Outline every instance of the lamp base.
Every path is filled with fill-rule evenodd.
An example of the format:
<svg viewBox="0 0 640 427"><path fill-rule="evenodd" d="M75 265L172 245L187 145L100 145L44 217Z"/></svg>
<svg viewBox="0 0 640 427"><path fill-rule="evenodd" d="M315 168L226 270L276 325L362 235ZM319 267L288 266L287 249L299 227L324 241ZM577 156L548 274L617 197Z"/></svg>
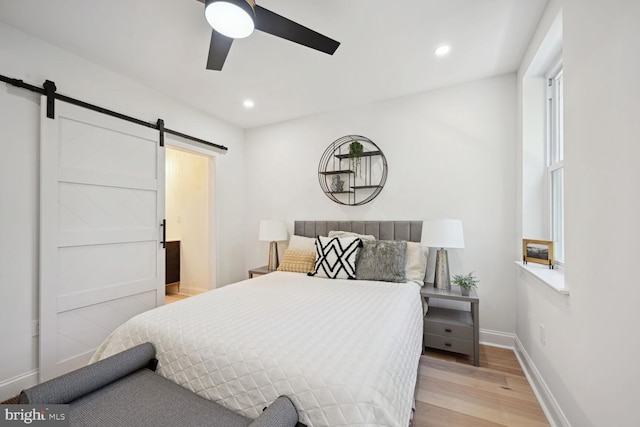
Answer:
<svg viewBox="0 0 640 427"><path fill-rule="evenodd" d="M449 269L448 262L448 255L446 249L442 248L437 250L435 267L434 286L436 289L450 290L451 288Z"/></svg>
<svg viewBox="0 0 640 427"><path fill-rule="evenodd" d="M268 266L267 266L269 271L276 271L279 265L278 251L277 246L277 242L273 241L271 243L270 241L269 252L269 257Z"/></svg>

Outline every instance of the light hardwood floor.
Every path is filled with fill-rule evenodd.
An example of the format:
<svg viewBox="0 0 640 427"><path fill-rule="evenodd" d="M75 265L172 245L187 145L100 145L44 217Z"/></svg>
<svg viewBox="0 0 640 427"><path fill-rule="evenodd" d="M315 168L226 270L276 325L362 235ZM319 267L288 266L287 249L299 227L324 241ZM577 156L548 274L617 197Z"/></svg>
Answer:
<svg viewBox="0 0 640 427"><path fill-rule="evenodd" d="M480 367L474 367L466 356L456 356L449 353L430 350L420 358L417 398L413 427L462 427L471 426L486 427L506 426L510 427L531 426L550 426L512 350L480 345Z"/></svg>
<svg viewBox="0 0 640 427"><path fill-rule="evenodd" d="M178 301L188 298L190 297L187 295L172 293L167 293L165 296L165 304L169 304Z"/></svg>

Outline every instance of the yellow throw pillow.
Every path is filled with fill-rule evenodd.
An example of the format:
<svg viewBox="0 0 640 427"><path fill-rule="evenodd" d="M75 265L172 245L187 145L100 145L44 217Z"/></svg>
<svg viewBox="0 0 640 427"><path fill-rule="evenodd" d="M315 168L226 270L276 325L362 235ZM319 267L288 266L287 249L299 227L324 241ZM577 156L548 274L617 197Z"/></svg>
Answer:
<svg viewBox="0 0 640 427"><path fill-rule="evenodd" d="M315 252L299 251L287 249L284 254L283 259L277 270L282 271L304 273L313 272L315 265Z"/></svg>

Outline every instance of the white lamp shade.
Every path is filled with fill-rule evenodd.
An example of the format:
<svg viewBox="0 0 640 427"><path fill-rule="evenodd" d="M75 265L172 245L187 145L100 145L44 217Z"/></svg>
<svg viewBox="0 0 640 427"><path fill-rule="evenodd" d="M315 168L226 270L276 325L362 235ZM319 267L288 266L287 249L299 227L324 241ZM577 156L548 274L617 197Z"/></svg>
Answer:
<svg viewBox="0 0 640 427"><path fill-rule="evenodd" d="M443 248L465 248L464 241L462 223L460 220L452 219L442 219L440 220L423 221L421 240L421 245L426 247Z"/></svg>
<svg viewBox="0 0 640 427"><path fill-rule="evenodd" d="M273 241L284 241L288 239L288 233L285 222L280 220L261 220L260 224L259 233L259 240L272 242Z"/></svg>
<svg viewBox="0 0 640 427"><path fill-rule="evenodd" d="M237 5L235 1L220 1L208 2L205 8L205 16L210 25L219 33L231 38L245 38L253 33L255 26L253 18L247 8L245 0L241 0Z"/></svg>

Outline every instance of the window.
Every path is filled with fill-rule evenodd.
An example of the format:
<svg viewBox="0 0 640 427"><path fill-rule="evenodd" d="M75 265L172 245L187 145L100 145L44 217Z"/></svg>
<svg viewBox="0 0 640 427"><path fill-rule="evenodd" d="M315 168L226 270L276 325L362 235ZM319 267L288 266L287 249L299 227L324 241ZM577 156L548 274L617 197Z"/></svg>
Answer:
<svg viewBox="0 0 640 427"><path fill-rule="evenodd" d="M550 239L554 241L554 250L555 262L560 265L564 265L564 175L563 171L564 161L563 128L563 74L562 63L558 62L547 76L548 87L547 92L547 147L546 151L547 175L547 192L549 199Z"/></svg>

